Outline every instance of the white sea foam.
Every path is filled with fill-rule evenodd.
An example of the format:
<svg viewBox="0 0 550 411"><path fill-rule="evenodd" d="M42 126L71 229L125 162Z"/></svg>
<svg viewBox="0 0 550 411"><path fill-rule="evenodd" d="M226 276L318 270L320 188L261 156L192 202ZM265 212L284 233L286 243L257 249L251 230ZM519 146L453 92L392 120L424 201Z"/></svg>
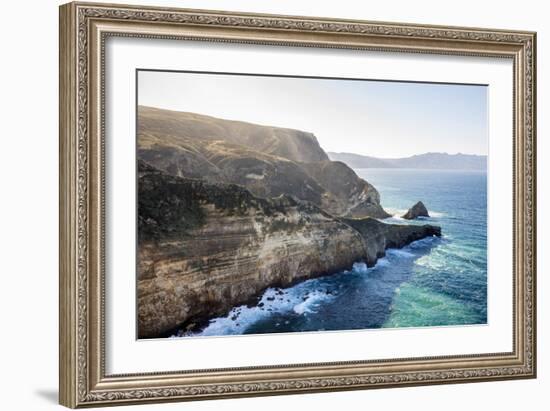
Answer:
<svg viewBox="0 0 550 411"><path fill-rule="evenodd" d="M416 256L412 253L403 249L389 249L385 251L387 255L393 256L401 258L412 258Z"/></svg>
<svg viewBox="0 0 550 411"><path fill-rule="evenodd" d="M357 273L364 274L365 274L370 270L364 262L353 263L353 271Z"/></svg>
<svg viewBox="0 0 550 411"><path fill-rule="evenodd" d="M291 312L300 315L305 315L308 313L314 313L316 308L322 303L334 298L333 292L326 292L324 287L321 286L318 279L311 279L292 287L285 289L268 288L264 293L256 305L251 307L243 305L238 307L234 307L225 317L219 317L211 320L209 324L201 331L190 335L203 336L211 336L222 335L241 334L251 325L276 313L284 314Z"/></svg>
<svg viewBox="0 0 550 411"><path fill-rule="evenodd" d="M434 236L430 237L426 237L422 239L414 241L405 248L413 249L416 249L423 248L442 241L441 238Z"/></svg>
<svg viewBox="0 0 550 411"><path fill-rule="evenodd" d="M403 209L387 207L388 208L384 208L386 212L394 216L394 217L398 217L404 215L407 211L407 209Z"/></svg>
<svg viewBox="0 0 550 411"><path fill-rule="evenodd" d="M226 316L212 319L203 330L192 334L186 333L182 336L197 335L195 336L213 336L237 334L242 334L252 325L275 314L288 314L303 315L314 314L319 306L328 302L336 297L338 291L328 291L326 286L322 282L322 278L308 280L286 289L274 288L267 288L255 306L250 307L243 305L232 308ZM363 262L354 263L352 269L342 273L366 275L373 270L391 265L391 260L395 258L414 258L413 249L429 246L432 242L440 240L434 237L428 237L414 242L402 249L386 249L386 257L378 259L374 267L369 267ZM277 327L283 324L278 322Z"/></svg>
<svg viewBox="0 0 550 411"><path fill-rule="evenodd" d="M379 219L379 221L386 223L394 224L405 225L409 224L409 220L407 220L403 218L398 215L394 215L394 216L383 219Z"/></svg>
<svg viewBox="0 0 550 411"><path fill-rule="evenodd" d="M367 274L375 269L385 267L391 264L387 257L383 257L378 259L373 267L369 267L363 262L358 262L353 264L353 268L352 269L349 273L361 274Z"/></svg>
<svg viewBox="0 0 550 411"><path fill-rule="evenodd" d="M374 268L378 268L385 267L391 264L389 260L385 257L378 259Z"/></svg>
<svg viewBox="0 0 550 411"><path fill-rule="evenodd" d="M329 295L321 291L316 290L308 295L302 302L298 304L293 307L293 311L298 314L311 313L315 313L314 308L318 307L320 302L329 299Z"/></svg>

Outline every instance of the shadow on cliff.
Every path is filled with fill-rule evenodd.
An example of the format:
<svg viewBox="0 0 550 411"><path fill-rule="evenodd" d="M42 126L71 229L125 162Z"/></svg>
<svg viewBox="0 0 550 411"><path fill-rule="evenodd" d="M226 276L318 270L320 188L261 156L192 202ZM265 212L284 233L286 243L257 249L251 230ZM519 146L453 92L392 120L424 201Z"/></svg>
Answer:
<svg viewBox="0 0 550 411"><path fill-rule="evenodd" d="M370 329L381 328L387 321L391 314L393 302L402 285L410 281L415 276L415 266L418 259L428 254L445 240L434 238L427 240L422 240L402 249L388 249L385 257L379 260L375 267L368 268L363 264L356 264L353 270L322 277L281 290L283 293L281 301L286 301L289 294L299 301L300 310L295 309L278 310L276 304L271 308L271 312L248 325L243 334L279 333L311 331L325 331ZM307 309L302 309L301 304L313 295L317 297ZM318 298L324 294L328 298Z"/></svg>

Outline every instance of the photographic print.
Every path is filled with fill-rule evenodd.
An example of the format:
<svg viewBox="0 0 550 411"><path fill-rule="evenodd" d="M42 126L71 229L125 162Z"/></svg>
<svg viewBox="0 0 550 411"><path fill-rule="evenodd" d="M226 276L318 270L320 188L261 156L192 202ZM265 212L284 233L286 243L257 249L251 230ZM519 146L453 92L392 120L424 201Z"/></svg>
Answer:
<svg viewBox="0 0 550 411"><path fill-rule="evenodd" d="M138 338L185 338L253 334L342 331L388 328L480 325L487 324L487 170L488 138L486 85L431 83L269 75L137 70L137 298Z"/></svg>
<svg viewBox="0 0 550 411"><path fill-rule="evenodd" d="M59 402L69 408L319 392L533 378L537 377L536 180L536 32L528 31L274 15L76 2L59 7Z"/></svg>

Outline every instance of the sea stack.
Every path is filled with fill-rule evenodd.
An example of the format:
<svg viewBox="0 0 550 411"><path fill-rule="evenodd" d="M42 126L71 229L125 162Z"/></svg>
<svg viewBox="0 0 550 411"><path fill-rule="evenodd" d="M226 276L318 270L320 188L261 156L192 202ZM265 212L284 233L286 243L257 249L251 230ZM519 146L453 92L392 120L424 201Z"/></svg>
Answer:
<svg viewBox="0 0 550 411"><path fill-rule="evenodd" d="M401 248L419 239L442 235L439 227L416 224L387 224L377 220L391 216L382 209L379 193L373 185L360 177L346 163L330 161L313 134L301 131L221 119L194 113L185 113L140 106L138 110L138 207L137 294L138 338L155 338L172 335L177 330L193 331L213 318L226 315L232 309L256 300L269 288L290 286L296 283L349 270L359 261L372 268L389 248Z"/></svg>
<svg viewBox="0 0 550 411"><path fill-rule="evenodd" d="M409 209L406 214L405 213L402 217L409 220L415 219L418 217L429 217L429 214L427 209L423 203L421 202L423 201L419 201Z"/></svg>
<svg viewBox="0 0 550 411"><path fill-rule="evenodd" d="M441 228L429 225L386 224L374 218L355 218L335 217L313 204L287 195L271 198L256 197L243 186L220 182L216 183L171 175L139 159L138 206L138 282L137 286L139 338L155 338L168 335L176 329L191 329L197 324L206 324L209 319L224 315L234 307L246 304L263 293L268 287L286 287L298 282L351 269L356 262L364 262L371 268L388 248L401 248L419 239L441 235Z"/></svg>

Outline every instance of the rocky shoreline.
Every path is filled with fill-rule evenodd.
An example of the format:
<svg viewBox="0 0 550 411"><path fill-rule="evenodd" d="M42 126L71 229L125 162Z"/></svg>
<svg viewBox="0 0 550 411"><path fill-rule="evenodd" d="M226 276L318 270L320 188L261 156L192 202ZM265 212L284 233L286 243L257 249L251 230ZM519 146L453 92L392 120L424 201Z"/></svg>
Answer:
<svg viewBox="0 0 550 411"><path fill-rule="evenodd" d="M235 306L250 303L268 287L285 287L304 280L351 269L355 262L364 262L371 267L387 248L399 248L421 238L442 235L439 227L428 225L397 225L384 223L372 218L341 218L332 216L314 205L285 195L272 199L257 198L241 186L221 183L217 184L169 175L141 161L139 165L139 197L138 302L138 338L151 338L163 336L177 328L194 328L211 318L222 315Z"/></svg>
<svg viewBox="0 0 550 411"><path fill-rule="evenodd" d="M232 307L253 302L267 287L285 287L307 279L351 269L354 263L363 262L372 267L389 247L399 248L424 237L441 235L440 228L428 225L392 225L375 220L390 217L381 205L378 190L343 162L331 161L311 132L220 119L195 113L179 112L138 106L138 279L137 284L138 338L162 337L176 328L194 328L211 318L225 314Z"/></svg>

